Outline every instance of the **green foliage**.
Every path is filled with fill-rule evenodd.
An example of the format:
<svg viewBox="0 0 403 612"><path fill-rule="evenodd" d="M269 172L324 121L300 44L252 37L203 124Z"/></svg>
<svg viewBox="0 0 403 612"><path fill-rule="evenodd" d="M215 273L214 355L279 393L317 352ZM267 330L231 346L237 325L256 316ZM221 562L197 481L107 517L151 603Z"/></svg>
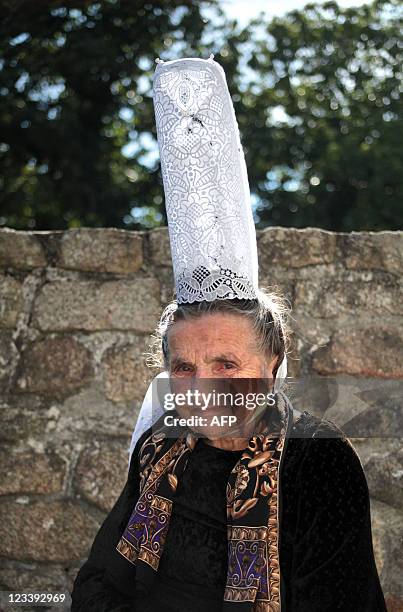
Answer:
<svg viewBox="0 0 403 612"><path fill-rule="evenodd" d="M146 3L135 0L107 0L95 3L87 0L41 2L12 0L0 5L0 119L2 130L0 149L2 190L0 196L0 224L21 229L59 229L82 226L142 228L166 224L150 87L156 56L168 59L193 55L207 58L212 51L225 69L245 149L251 189L257 206L258 225L317 226L333 230L400 229L402 216L402 119L399 87L401 80L401 11L397 0L380 0L356 8L340 9L334 1L321 5L312 4L266 23L261 18L240 32L236 23L226 20L214 2L188 0Z"/></svg>
<svg viewBox="0 0 403 612"><path fill-rule="evenodd" d="M27 0L3 5L0 12L2 72L0 85L3 99L0 109L2 129L2 173L4 181L0 203L3 224L18 228L48 229L83 226L139 227L131 217L126 225L124 219L133 207L146 205L161 209L162 189L157 166L150 168L142 161L148 150L141 137L151 134L155 137L154 119L149 79L154 69L154 60L169 44L169 40L181 42L182 37L196 49L204 26L197 2L191 0L145 3L135 1L73 2L38 2ZM138 145L129 160L123 155L122 148L132 140ZM150 221L158 215L158 210L147 214ZM189 51L189 46L182 44L183 52Z"/></svg>
<svg viewBox="0 0 403 612"><path fill-rule="evenodd" d="M401 12L396 2L378 1L372 4L343 10L333 1L323 5L307 4L303 10L290 12L286 17L274 20L265 27L264 36L255 45L248 65L255 71L255 78L242 102L251 110L244 109L243 137L248 150L247 164L250 171L250 182L261 203L258 209L261 225L276 224L300 227L315 226L337 231L401 229L403 216L402 150L403 124L401 100L402 64Z"/></svg>

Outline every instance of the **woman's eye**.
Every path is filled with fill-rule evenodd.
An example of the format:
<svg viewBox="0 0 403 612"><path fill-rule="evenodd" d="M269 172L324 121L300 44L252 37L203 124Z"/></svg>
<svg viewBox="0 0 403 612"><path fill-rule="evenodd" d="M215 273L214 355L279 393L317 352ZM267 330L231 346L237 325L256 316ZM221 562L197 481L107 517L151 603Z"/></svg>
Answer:
<svg viewBox="0 0 403 612"><path fill-rule="evenodd" d="M223 364L225 369L231 369L235 367L233 363L227 362Z"/></svg>
<svg viewBox="0 0 403 612"><path fill-rule="evenodd" d="M177 371L183 371L188 372L186 371L191 371L191 366L184 364L180 366L179 366L174 370Z"/></svg>

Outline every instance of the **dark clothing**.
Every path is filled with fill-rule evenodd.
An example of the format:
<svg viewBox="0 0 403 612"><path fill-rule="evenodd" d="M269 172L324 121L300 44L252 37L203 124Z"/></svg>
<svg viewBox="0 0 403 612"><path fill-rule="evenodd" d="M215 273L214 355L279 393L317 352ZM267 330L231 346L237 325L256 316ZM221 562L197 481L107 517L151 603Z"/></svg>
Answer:
<svg viewBox="0 0 403 612"><path fill-rule="evenodd" d="M335 437L329 422L323 421L318 429L318 420L305 411L296 423L292 437L288 440L279 481L279 496L281 612L321 612L341 610L345 612L387 612L373 554L368 487L359 458L347 440ZM140 439L133 454L127 482L121 495L96 536L88 559L77 574L72 594L72 612L203 612L218 612L222 610L227 568L226 489L229 474L243 451L225 451L211 446L201 439L192 453L176 494L166 542L151 596L145 601L140 593L133 593L132 575L133 567L115 549L139 495L139 479L136 459L141 444L152 431L148 430ZM312 437L315 430L334 437Z"/></svg>
<svg viewBox="0 0 403 612"><path fill-rule="evenodd" d="M210 446L201 439L190 456L189 461L176 495L164 550L153 587L152 599L149 603L150 610L166 610L172 612L186 609L193 612L220 612L222 608L224 589L227 573L227 548L226 486L230 472L243 451L227 451Z"/></svg>

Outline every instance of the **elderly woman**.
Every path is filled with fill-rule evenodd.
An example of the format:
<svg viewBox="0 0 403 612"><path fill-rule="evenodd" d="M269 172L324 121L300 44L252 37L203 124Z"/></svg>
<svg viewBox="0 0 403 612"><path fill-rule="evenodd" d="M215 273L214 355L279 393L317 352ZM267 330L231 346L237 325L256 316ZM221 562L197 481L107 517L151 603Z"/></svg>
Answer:
<svg viewBox="0 0 403 612"><path fill-rule="evenodd" d="M368 487L361 463L351 443L332 421L321 420L307 412L294 411L282 392L273 392L274 402L255 412L253 426L245 419L233 435L221 435L215 427L183 426L172 436L163 416L139 438L132 456L128 476L122 493L97 534L88 558L77 574L72 593L72 612L185 612L235 610L282 612L382 612L386 609L373 554ZM236 383L238 379L275 380L277 371L287 351L288 333L284 303L276 296L260 289L256 299L224 299L192 304L171 304L165 309L158 327L162 354L173 387L216 379ZM182 414L191 414L191 409L185 406Z"/></svg>

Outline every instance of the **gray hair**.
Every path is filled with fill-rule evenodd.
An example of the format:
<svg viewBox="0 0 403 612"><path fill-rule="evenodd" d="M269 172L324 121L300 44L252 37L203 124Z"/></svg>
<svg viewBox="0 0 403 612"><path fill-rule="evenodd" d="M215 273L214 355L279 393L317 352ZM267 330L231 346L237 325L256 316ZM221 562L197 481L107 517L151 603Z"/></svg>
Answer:
<svg viewBox="0 0 403 612"><path fill-rule="evenodd" d="M276 290L259 288L255 299L218 299L210 302L204 301L191 303L179 304L174 300L165 307L158 323L150 350L147 354L147 366L168 369L169 363L168 330L176 321L196 318L206 314L221 312L246 316L251 322L256 338L258 350L270 360L277 356L277 362L272 372L274 377L283 359L288 352L291 332L288 322L288 318L291 308L284 297Z"/></svg>

